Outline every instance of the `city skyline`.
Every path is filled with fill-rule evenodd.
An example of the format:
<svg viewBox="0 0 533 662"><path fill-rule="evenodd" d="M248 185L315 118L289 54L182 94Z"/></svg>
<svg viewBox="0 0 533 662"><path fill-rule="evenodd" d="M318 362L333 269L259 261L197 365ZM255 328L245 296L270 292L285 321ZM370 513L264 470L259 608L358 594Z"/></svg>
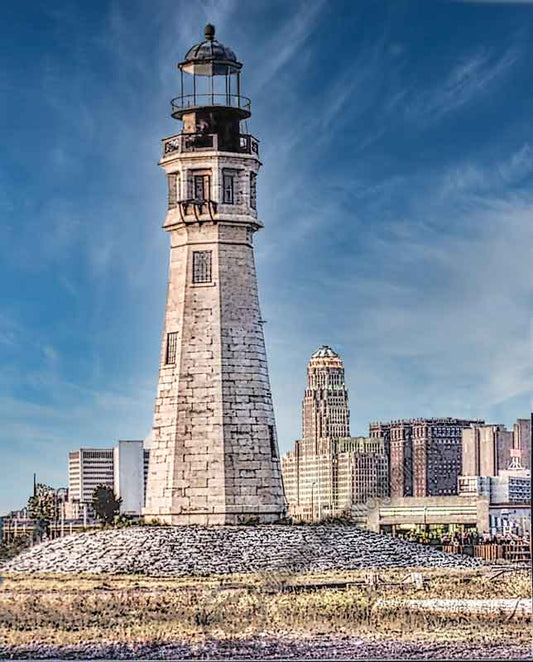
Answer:
<svg viewBox="0 0 533 662"><path fill-rule="evenodd" d="M528 91L533 12L532 6L449 2L293 2L271 2L180 2L82 3L55 2L41 8L24 2L7 9L1 35L9 56L1 87L9 97L0 127L5 153L0 173L3 192L2 290L4 303L0 314L1 416L0 448L6 468L0 491L0 513L25 504L34 470L44 483L65 484L68 450L147 436L152 422L169 247L163 232L166 182L157 165L161 139L178 131L168 103L179 87L175 65L209 20L245 63L244 88L254 111L249 130L261 140L262 169L257 208L265 226L255 242L259 288L281 454L299 437L300 405L308 358L323 343L344 356L354 435L366 434L369 421L431 416L479 418L509 426L530 414L533 379L530 265L533 261L533 150L530 139L533 99Z"/></svg>

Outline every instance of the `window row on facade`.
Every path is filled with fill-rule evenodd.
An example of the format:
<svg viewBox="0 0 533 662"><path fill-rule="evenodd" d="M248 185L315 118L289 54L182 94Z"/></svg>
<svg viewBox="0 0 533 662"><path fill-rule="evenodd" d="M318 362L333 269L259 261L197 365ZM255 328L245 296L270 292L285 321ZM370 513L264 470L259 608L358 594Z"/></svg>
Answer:
<svg viewBox="0 0 533 662"><path fill-rule="evenodd" d="M183 199L199 202L216 201L212 189L212 179L210 170L190 170L187 176L187 191L183 197L181 173L174 173L169 175L169 205L173 206ZM257 174L251 171L246 179L241 177L241 171L234 169L222 169L222 182L221 203L229 205L235 205L239 203L239 193L247 194L250 208L256 209L257 199Z"/></svg>

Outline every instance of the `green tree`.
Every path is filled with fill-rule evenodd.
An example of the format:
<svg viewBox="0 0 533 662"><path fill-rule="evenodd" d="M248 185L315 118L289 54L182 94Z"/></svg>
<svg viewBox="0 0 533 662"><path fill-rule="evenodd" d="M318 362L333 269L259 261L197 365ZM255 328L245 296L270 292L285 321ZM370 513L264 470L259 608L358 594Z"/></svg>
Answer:
<svg viewBox="0 0 533 662"><path fill-rule="evenodd" d="M8 542L0 542L0 561L6 561L18 555L22 551L29 546L30 542L31 536L27 535L19 535L15 539Z"/></svg>
<svg viewBox="0 0 533 662"><path fill-rule="evenodd" d="M116 497L116 496L112 487L104 485L98 485L93 491L91 503L97 518L101 520L104 524L112 524L117 516L119 515L122 499Z"/></svg>
<svg viewBox="0 0 533 662"><path fill-rule="evenodd" d="M49 534L50 523L59 519L59 505L56 491L51 487L44 484L37 484L35 494L28 499L27 507L28 517L36 521L35 538L42 540L44 534Z"/></svg>

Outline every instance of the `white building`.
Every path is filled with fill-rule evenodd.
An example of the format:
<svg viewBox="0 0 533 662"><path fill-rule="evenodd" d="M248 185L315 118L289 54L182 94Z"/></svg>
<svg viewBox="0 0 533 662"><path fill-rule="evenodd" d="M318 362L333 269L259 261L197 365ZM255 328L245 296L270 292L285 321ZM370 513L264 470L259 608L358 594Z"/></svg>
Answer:
<svg viewBox="0 0 533 662"><path fill-rule="evenodd" d="M512 504L529 504L531 499L531 481L529 470L510 470L501 470L497 476L459 476L458 483L458 492L460 496L480 496L489 497L491 505Z"/></svg>
<svg viewBox="0 0 533 662"><path fill-rule="evenodd" d="M491 501L495 504L529 504L531 501L531 480L529 470L505 470L500 472L498 476L491 479Z"/></svg>
<svg viewBox="0 0 533 662"><path fill-rule="evenodd" d="M460 476L458 480L459 497L481 497L489 500L489 525L491 533L506 533L510 532L524 535L531 531L531 480L529 470L520 469L516 470L501 470L497 476Z"/></svg>
<svg viewBox="0 0 533 662"><path fill-rule="evenodd" d="M82 448L69 453L69 501L90 503L94 489L98 485L105 485L113 487L114 481L113 448Z"/></svg>
<svg viewBox="0 0 533 662"><path fill-rule="evenodd" d="M145 467L143 441L120 440L113 449L114 461L114 491L116 496L122 498L121 513L131 515L140 515L144 504L145 488Z"/></svg>
<svg viewBox="0 0 533 662"><path fill-rule="evenodd" d="M90 506L94 489L99 485L112 487L116 496L122 498L121 513L141 515L144 503L149 456L149 450L143 448L143 440L120 440L114 448L83 448L69 453L69 480L68 501L65 505L66 517L76 519L90 515Z"/></svg>

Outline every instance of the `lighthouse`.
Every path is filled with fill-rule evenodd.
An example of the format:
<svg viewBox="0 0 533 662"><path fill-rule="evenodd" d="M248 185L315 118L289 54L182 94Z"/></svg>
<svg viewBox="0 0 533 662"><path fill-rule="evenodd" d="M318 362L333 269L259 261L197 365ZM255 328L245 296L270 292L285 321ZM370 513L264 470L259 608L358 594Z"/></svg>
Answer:
<svg viewBox="0 0 533 662"><path fill-rule="evenodd" d="M251 112L251 101L241 94L241 66L232 50L215 39L215 27L207 25L203 42L192 47L179 65L181 94L171 101L171 116L182 123L182 132L163 140L161 163L168 181L168 210L162 227L170 236L169 274L144 514L146 519L172 524L238 524L252 521L270 523L286 514L277 437L258 294L253 245L255 233L263 227L257 212L257 181L260 164L258 140L242 129Z"/></svg>

